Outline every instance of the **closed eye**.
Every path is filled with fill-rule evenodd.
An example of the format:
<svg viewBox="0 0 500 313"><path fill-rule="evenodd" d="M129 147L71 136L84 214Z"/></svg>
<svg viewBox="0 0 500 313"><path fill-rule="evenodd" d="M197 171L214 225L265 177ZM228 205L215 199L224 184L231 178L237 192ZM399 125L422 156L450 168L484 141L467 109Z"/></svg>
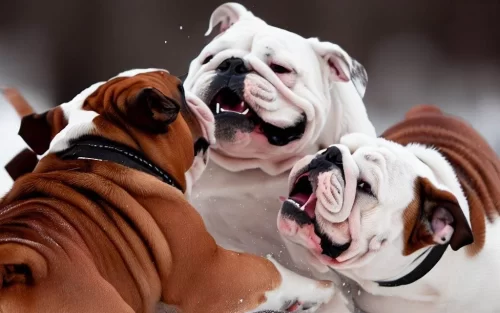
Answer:
<svg viewBox="0 0 500 313"><path fill-rule="evenodd" d="M292 72L291 70L287 68L277 64L273 63L270 65L271 70L278 74L287 74Z"/></svg>
<svg viewBox="0 0 500 313"><path fill-rule="evenodd" d="M376 197L372 189L372 186L368 183L362 180L359 180L357 186L357 190L370 196L376 198Z"/></svg>
<svg viewBox="0 0 500 313"><path fill-rule="evenodd" d="M202 63L202 65L206 64L211 61L211 60L213 57L213 55L210 55L206 57Z"/></svg>

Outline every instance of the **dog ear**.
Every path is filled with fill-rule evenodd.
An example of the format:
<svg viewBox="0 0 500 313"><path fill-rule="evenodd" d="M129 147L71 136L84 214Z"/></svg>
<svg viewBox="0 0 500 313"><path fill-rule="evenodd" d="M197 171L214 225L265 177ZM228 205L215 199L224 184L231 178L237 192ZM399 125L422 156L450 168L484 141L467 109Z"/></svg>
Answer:
<svg viewBox="0 0 500 313"><path fill-rule="evenodd" d="M404 213L405 236L406 242L404 254L408 255L423 247L436 244L449 244L455 251L465 246L473 243L473 234L469 223L455 196L450 192L438 189L426 178L418 177L415 184L415 199L407 208Z"/></svg>
<svg viewBox="0 0 500 313"><path fill-rule="evenodd" d="M368 80L367 72L363 66L359 62L352 58L338 45L328 42L321 42L316 38L310 38L309 40L314 50L319 56L325 60L330 69L332 79L335 81L347 82L352 81L360 97L363 98L365 93Z"/></svg>
<svg viewBox="0 0 500 313"><path fill-rule="evenodd" d="M211 15L209 23L209 27L204 36L209 36L215 26L220 23L219 34L225 31L240 19L242 15L247 14L253 14L244 7L244 6L238 3L228 2L217 7Z"/></svg>
<svg viewBox="0 0 500 313"><path fill-rule="evenodd" d="M135 97L132 98L127 104L127 115L129 118L127 121L139 128L155 134L166 133L169 125L175 121L180 110L180 106L176 101L165 96L165 95L155 88L147 87L139 90Z"/></svg>
<svg viewBox="0 0 500 313"><path fill-rule="evenodd" d="M18 133L30 148L39 155L43 154L48 150L51 141L60 131L66 127L68 123L63 111L59 106L42 114L33 113L22 118L20 128Z"/></svg>
<svg viewBox="0 0 500 313"><path fill-rule="evenodd" d="M29 149L25 149L19 153L10 161L5 165L5 169L10 176L14 181L21 176L33 171L38 163L38 159L36 153Z"/></svg>

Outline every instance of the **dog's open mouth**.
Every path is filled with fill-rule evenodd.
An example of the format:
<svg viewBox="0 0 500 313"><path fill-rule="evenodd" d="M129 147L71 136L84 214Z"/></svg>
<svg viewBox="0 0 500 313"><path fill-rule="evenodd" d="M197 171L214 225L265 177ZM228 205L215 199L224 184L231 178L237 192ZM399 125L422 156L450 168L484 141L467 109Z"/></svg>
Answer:
<svg viewBox="0 0 500 313"><path fill-rule="evenodd" d="M298 176L287 200L295 206L295 208L305 213L309 217L311 221L315 219L315 215L316 197L313 192L313 188L309 179L309 173L307 172Z"/></svg>
<svg viewBox="0 0 500 313"><path fill-rule="evenodd" d="M210 108L212 112L216 115L227 112L244 115L250 116L253 111L249 105L235 92L228 88L224 88L218 92L212 100L210 104Z"/></svg>
<svg viewBox="0 0 500 313"><path fill-rule="evenodd" d="M217 120L224 120L232 124L241 122L243 128L248 132L253 132L264 135L271 145L280 146L286 145L295 140L302 138L306 128L306 119L304 114L301 120L297 121L296 124L285 128L278 127L264 121L252 108L248 103L246 103L240 94L229 87L224 87L216 93L210 101L209 107ZM236 129L239 125L232 125L231 128Z"/></svg>
<svg viewBox="0 0 500 313"><path fill-rule="evenodd" d="M282 209L282 216L296 222L299 226L303 226L307 224L312 224L314 227L314 233L319 237L322 254L334 259L349 248L350 242L340 246L332 242L330 238L321 231L316 219L315 211L317 199L313 189L312 183L309 176L309 172L305 172L297 177L294 183L288 198L283 204Z"/></svg>

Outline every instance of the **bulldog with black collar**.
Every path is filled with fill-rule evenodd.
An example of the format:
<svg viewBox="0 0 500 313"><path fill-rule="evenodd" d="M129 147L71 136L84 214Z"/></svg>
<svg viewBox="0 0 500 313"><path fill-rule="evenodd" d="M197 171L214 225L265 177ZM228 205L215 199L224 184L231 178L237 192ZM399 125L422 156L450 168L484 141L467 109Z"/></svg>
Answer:
<svg viewBox="0 0 500 313"><path fill-rule="evenodd" d="M435 106L417 106L408 113L405 120L390 128L379 139L360 134L345 135L338 144L304 158L295 165L290 176L289 198L283 204L278 220L279 231L287 238L289 249L297 262L315 268L319 277L328 277L330 272L335 271L358 283L361 290L352 296L356 305L366 312L396 313L475 312L479 313L500 312L498 293L500 286L500 226L498 219L500 208L500 164L498 156L488 144L475 130L462 120L446 115ZM341 307L325 308L324 312L345 312Z"/></svg>
<svg viewBox="0 0 500 313"><path fill-rule="evenodd" d="M289 260L277 230L275 220L280 204L276 195L286 193L287 176L293 164L305 155L336 142L344 133L359 132L375 137L375 131L368 118L362 99L365 91L367 76L363 66L353 59L338 45L313 38L307 39L293 33L267 24L238 3L226 3L217 8L211 16L208 34L220 23L219 33L191 63L184 87L207 103L215 115L217 143L210 150L210 162L205 173L192 191L191 200L202 215L209 231L223 247L264 255L270 252L286 264Z"/></svg>
<svg viewBox="0 0 500 313"><path fill-rule="evenodd" d="M109 80L94 84L80 93L72 100L42 114L29 114L23 118L19 133L34 152L43 155L31 173L25 173L15 181L12 190L0 199L0 311L4 313L35 312L39 313L154 312L210 313L278 311L312 313L331 299L334 289L330 282L313 280L296 274L286 269L273 260L227 250L218 246L206 230L200 216L183 195L190 179L194 181L204 166L204 153L209 143L213 142L214 117L195 95L185 94L180 80L161 69L138 69L124 72Z"/></svg>

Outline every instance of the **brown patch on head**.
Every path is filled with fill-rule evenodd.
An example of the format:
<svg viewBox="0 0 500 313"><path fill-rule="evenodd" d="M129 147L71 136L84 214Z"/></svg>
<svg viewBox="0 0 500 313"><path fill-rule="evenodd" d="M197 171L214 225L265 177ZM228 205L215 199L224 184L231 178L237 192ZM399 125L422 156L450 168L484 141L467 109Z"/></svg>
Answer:
<svg viewBox="0 0 500 313"><path fill-rule="evenodd" d="M30 148L35 152L40 155L46 152L50 145L51 140L61 131L67 126L68 122L65 117L63 111L59 106L42 114L38 114L34 113L23 117L18 134L19 134Z"/></svg>
<svg viewBox="0 0 500 313"><path fill-rule="evenodd" d="M167 132L169 125L175 121L179 112L185 101L183 93L181 91L181 82L175 77L163 71L157 71L139 74L129 77L120 77L112 79L103 84L91 95L86 99L82 108L86 110L94 111L106 118L112 121L122 124L132 125L143 131L158 134Z"/></svg>
<svg viewBox="0 0 500 313"><path fill-rule="evenodd" d="M165 133L170 125L176 120L179 112L184 120L188 125L194 139L200 138L202 131L199 123L187 104L182 83L178 78L164 71L145 72L131 77L120 77L110 80L101 86L90 96L85 101L82 109L95 111L107 119L124 124L133 125L139 129L152 133Z"/></svg>
<svg viewBox="0 0 500 313"><path fill-rule="evenodd" d="M468 202L470 213L470 220L475 242L467 247L467 253L472 257L482 250L485 242L486 221L492 222L497 219L500 213L500 164L498 156L482 136L467 123L458 118L442 114L412 114L405 120L388 129L382 136L387 139L405 145L412 143L417 143L436 148L447 160L453 168Z"/></svg>
<svg viewBox="0 0 500 313"><path fill-rule="evenodd" d="M82 109L94 111L99 114L93 121L96 129L96 134L127 145L144 153L156 164L174 176L183 187L185 183L184 173L191 167L194 157L194 139L201 135L201 128L196 118L190 111L185 98L182 82L178 78L163 71L152 71L128 77L117 77L106 82L85 100Z"/></svg>
<svg viewBox="0 0 500 313"><path fill-rule="evenodd" d="M435 239L435 232L432 225L433 218L437 218L434 215L438 209L443 209L451 215L452 219L447 221L453 228L453 233L449 241L449 243L453 250L457 250L464 246L471 244L473 240L472 232L467 222L467 220L455 197L449 192L437 189L427 178L418 177L415 182L415 195L413 200L403 213L404 229L404 239L405 245L403 255L409 255L422 248L435 244L444 244L448 243L448 238L440 238L438 243Z"/></svg>

